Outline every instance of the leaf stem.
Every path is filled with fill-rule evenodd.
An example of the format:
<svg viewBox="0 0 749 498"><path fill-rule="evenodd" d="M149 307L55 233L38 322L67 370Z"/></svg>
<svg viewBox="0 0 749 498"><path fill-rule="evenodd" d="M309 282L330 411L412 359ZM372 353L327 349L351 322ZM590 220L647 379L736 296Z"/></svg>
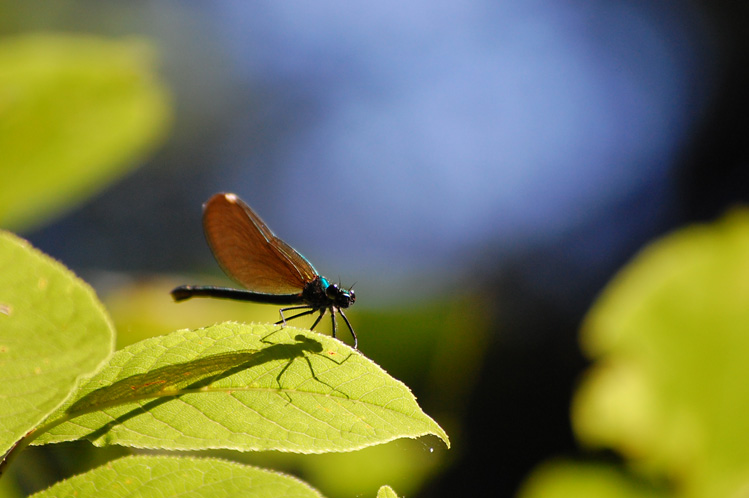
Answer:
<svg viewBox="0 0 749 498"><path fill-rule="evenodd" d="M66 413L61 417L46 423L39 427L32 429L28 432L20 439L16 441L0 460L0 477L1 479L5 471L13 460L36 439L41 435L59 425L82 414L80 413L73 415Z"/></svg>
<svg viewBox="0 0 749 498"><path fill-rule="evenodd" d="M19 453L29 445L31 441L36 438L35 431L37 430L33 429L28 432L19 440L15 442L5 454L0 462L0 477L1 479L6 469Z"/></svg>

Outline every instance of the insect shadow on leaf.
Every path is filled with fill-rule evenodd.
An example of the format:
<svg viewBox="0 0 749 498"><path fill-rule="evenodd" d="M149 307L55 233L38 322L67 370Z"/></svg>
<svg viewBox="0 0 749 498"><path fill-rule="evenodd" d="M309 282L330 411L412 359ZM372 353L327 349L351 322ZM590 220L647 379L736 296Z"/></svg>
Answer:
<svg viewBox="0 0 749 498"><path fill-rule="evenodd" d="M349 396L334 386L320 379L317 375L310 360L310 354L326 359L339 366L348 360L352 356L350 354L339 362L334 359L322 354L324 348L320 342L301 334L297 334L294 338L299 346L299 354L291 358L280 371L276 377L276 381L279 387L280 392L286 395L290 404L291 400L288 390L283 388L281 382L282 377L293 363L297 357L303 358L307 364L312 378L316 381L339 393L349 399ZM261 342L272 345L267 349L269 350L276 347L285 346L289 344L275 343L266 340L271 336L282 330L280 329L270 333L261 339Z"/></svg>
<svg viewBox="0 0 749 498"><path fill-rule="evenodd" d="M220 353L177 364L169 365L140 374L133 375L91 392L74 403L66 410L64 418L60 422L73 419L78 416L124 404L136 402L150 398L155 398L119 416L82 438L94 441L115 427L140 414L145 413L170 400L187 394L200 392L215 382L247 369L266 363L279 360L288 360L276 377L280 392L285 391L280 382L282 377L292 363L298 358L305 358L313 379L348 398L345 393L318 378L309 359L308 354L318 355L339 365L346 361L350 356L339 362L321 354L324 348L320 342L300 334L295 337L296 344L273 343L266 340L273 332L260 340L270 346L264 348ZM285 393L290 402L290 396Z"/></svg>

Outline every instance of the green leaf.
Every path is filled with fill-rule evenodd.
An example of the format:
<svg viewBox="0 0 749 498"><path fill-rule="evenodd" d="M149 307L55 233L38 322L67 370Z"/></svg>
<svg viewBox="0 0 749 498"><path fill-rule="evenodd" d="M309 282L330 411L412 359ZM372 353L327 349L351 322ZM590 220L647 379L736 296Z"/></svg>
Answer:
<svg viewBox="0 0 749 498"><path fill-rule="evenodd" d="M72 392L77 379L94 371L111 352L115 335L108 317L92 289L59 263L34 249L25 241L9 233L0 231L0 361L0 456L9 449L11 445L45 418Z"/></svg>
<svg viewBox="0 0 749 498"><path fill-rule="evenodd" d="M371 496L383 483L387 483L399 491L403 496L416 496L424 485L444 468L449 455L443 447L432 448L431 441L399 439L391 442L370 447L351 453L329 453L317 455L306 455L296 460L290 468L297 469L308 481L332 496ZM249 463L263 464L267 462L267 453L261 453ZM356 476L356 479L341 479L341 476ZM273 461L274 468L281 468Z"/></svg>
<svg viewBox="0 0 749 498"><path fill-rule="evenodd" d="M119 459L81 475L68 479L32 496L36 498L55 498L65 496L112 498L141 496L146 497L157 496L161 498L176 497L213 497L282 498L322 498L319 492L293 477L257 468L211 458L185 458L158 456L136 456Z"/></svg>
<svg viewBox="0 0 749 498"><path fill-rule="evenodd" d="M153 68L153 50L145 41L132 39L112 41L99 38L67 35L36 34L3 38L0 44L0 163L0 226L7 228L29 227L63 212L116 179L134 166L164 138L170 116L169 101L166 90L156 79Z"/></svg>
<svg viewBox="0 0 749 498"><path fill-rule="evenodd" d="M583 330L582 341L590 356L598 360L577 395L573 409L573 419L579 437L588 445L613 447L650 472L674 478L686 496L733 496L746 487L749 474L749 360L749 210L737 210L715 224L689 227L662 239L646 249L612 281L589 314Z"/></svg>
<svg viewBox="0 0 749 498"><path fill-rule="evenodd" d="M448 437L436 423L421 411L409 389L356 351L330 337L291 327L257 324L224 323L195 331L185 330L139 342L115 353L108 365L86 383L69 403L50 419L63 418L36 442L54 442L85 438L97 445L116 444L143 448L184 449L227 448L241 450L274 450L312 453L353 450L403 437L417 437L427 434L437 435L449 444Z"/></svg>
<svg viewBox="0 0 749 498"><path fill-rule="evenodd" d="M377 494L377 498L398 498L398 496L393 489L389 486L385 485L386 486L383 486L379 489Z"/></svg>
<svg viewBox="0 0 749 498"><path fill-rule="evenodd" d="M659 490L613 466L605 464L564 461L554 461L543 464L533 471L521 488L517 498L663 498L674 496L670 490Z"/></svg>

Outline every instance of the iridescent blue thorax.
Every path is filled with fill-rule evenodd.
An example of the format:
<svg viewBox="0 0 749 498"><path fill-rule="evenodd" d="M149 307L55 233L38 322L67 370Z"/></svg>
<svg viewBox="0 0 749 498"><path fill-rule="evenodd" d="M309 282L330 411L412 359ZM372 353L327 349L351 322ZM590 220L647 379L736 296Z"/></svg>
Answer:
<svg viewBox="0 0 749 498"><path fill-rule="evenodd" d="M355 294L353 290L343 289L336 284L331 284L325 277L319 276L306 285L302 293L302 297L303 301L315 310L326 308L346 309L355 302Z"/></svg>

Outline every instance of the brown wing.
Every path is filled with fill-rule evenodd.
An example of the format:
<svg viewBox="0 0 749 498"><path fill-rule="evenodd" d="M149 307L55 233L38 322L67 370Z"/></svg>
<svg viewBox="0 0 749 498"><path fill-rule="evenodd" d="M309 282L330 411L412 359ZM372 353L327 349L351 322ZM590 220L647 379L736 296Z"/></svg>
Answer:
<svg viewBox="0 0 749 498"><path fill-rule="evenodd" d="M314 279L318 274L310 263L300 254L276 236L252 209L234 194L220 193L213 196L204 204L203 225L206 238L216 259L226 274L250 291L277 294L293 294L300 293L306 284Z"/></svg>

